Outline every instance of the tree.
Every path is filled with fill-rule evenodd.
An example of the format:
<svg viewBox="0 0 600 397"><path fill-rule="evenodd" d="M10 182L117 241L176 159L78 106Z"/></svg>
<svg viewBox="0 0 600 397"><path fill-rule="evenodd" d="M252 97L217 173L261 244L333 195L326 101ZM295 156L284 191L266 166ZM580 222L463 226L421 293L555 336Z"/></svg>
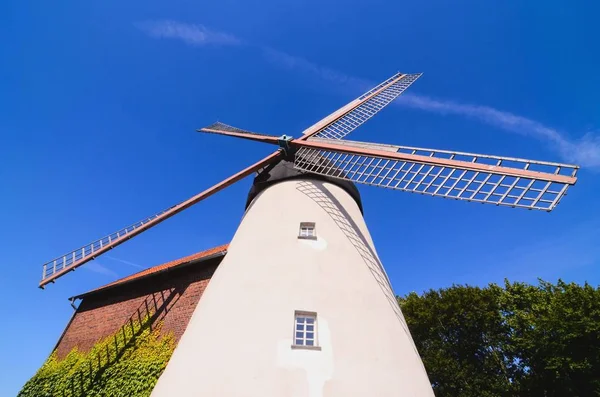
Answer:
<svg viewBox="0 0 600 397"><path fill-rule="evenodd" d="M502 321L499 303L502 289L496 286L486 288L453 286L447 289L431 290L420 296L414 293L399 299L403 312L436 393L438 397L449 396L480 397L509 395L512 387L510 382L512 368L503 356L502 348L508 331Z"/></svg>
<svg viewBox="0 0 600 397"><path fill-rule="evenodd" d="M542 281L536 286L505 281L504 288L492 284L484 288L456 285L449 288L429 291L420 296L414 293L398 299L411 332L438 397L453 396L459 397L482 396L600 396L600 290L587 285L567 284L560 280L556 285Z"/></svg>
<svg viewBox="0 0 600 397"><path fill-rule="evenodd" d="M542 281L538 287L519 283L505 283L505 292L501 297L503 315L510 330L510 347L512 354L518 357L521 376L519 385L522 396L600 396L600 289L595 289L587 284L580 286L573 283L568 284L559 279L557 285Z"/></svg>

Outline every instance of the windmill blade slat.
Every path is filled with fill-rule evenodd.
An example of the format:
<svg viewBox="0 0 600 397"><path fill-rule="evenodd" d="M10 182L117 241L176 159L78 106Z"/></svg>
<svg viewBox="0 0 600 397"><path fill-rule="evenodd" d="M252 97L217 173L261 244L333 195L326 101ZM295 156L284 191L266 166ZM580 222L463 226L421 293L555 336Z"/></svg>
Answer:
<svg viewBox="0 0 600 397"><path fill-rule="evenodd" d="M440 197L514 207L550 211L555 207L566 193L568 187L576 182L575 175L578 167L572 165L502 157L388 145L373 144L347 141L342 144L330 145L310 141L297 143L300 147L295 156L294 168L309 172L334 177L364 184Z"/></svg>
<svg viewBox="0 0 600 397"><path fill-rule="evenodd" d="M405 91L409 86L421 76L421 74L406 74L398 73L367 92L345 106L315 124L304 131L302 139L307 139L311 137L318 137L338 140L343 138L353 131L377 113Z"/></svg>
<svg viewBox="0 0 600 397"><path fill-rule="evenodd" d="M38 286L42 288L47 284L86 263L115 247L186 209L264 167L281 155L280 152L275 152L270 155L206 190L180 203L143 220L102 238L70 252L44 264L42 272L42 278Z"/></svg>
<svg viewBox="0 0 600 397"><path fill-rule="evenodd" d="M197 130L199 132L214 134L231 136L241 138L268 143L274 144L278 144L279 140L279 137L264 134L253 132L230 126L221 122L217 122L211 125Z"/></svg>
<svg viewBox="0 0 600 397"><path fill-rule="evenodd" d="M382 144L378 143L366 142L346 140L339 140L334 142L337 145L352 147L356 148L371 149L386 151L391 152L397 152L404 147L390 144ZM312 142L324 144L332 143L330 139L323 138L317 137L313 137L308 141Z"/></svg>

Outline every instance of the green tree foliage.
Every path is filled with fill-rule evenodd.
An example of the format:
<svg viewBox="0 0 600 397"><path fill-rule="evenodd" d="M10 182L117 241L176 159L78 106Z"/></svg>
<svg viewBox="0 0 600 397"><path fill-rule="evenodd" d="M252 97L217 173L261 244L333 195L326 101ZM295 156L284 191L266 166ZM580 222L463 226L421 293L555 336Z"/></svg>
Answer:
<svg viewBox="0 0 600 397"><path fill-rule="evenodd" d="M506 281L504 287L492 284L485 288L466 286L455 286L445 289L431 290L420 296L414 293L398 299L437 396L448 397L526 396L531 397L600 396L600 289L585 285L569 284L559 280L556 285L542 281L537 286Z"/></svg>
<svg viewBox="0 0 600 397"><path fill-rule="evenodd" d="M139 322L131 321L114 334L96 343L90 351L85 353L75 349L60 361L54 352L35 375L24 386L18 395L20 397L34 397L115 396L149 396L160 375L164 369L174 349L175 343L172 335L160 336L160 324L152 329L147 318Z"/></svg>

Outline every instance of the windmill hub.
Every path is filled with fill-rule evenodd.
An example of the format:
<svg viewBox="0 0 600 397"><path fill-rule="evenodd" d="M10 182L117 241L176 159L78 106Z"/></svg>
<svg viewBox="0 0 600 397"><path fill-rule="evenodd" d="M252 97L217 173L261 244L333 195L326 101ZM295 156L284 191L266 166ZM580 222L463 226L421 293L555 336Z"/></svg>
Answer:
<svg viewBox="0 0 600 397"><path fill-rule="evenodd" d="M291 156L293 154L292 149L290 146L290 143L293 139L293 137L284 134L278 138L278 143L280 147L280 148L283 152L285 157Z"/></svg>

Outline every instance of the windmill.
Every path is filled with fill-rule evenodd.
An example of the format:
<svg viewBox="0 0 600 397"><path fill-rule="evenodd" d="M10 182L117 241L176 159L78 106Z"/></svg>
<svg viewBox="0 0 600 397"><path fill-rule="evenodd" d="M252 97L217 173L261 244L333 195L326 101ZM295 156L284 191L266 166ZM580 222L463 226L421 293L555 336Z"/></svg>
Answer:
<svg viewBox="0 0 600 397"><path fill-rule="evenodd" d="M274 136L247 131L218 122L198 131L269 143L279 147L275 152L189 199L44 264L40 284L41 288L137 235L253 173L258 173L250 192L244 216L229 246L228 253L218 268L195 311L167 367L153 391L153 396L292 396L433 396L431 385L398 305L363 218L360 195L354 183L472 202L529 209L552 211L575 182L578 167L573 165L496 156L347 140L343 139L400 95L422 75L398 73L305 130L300 137Z"/></svg>

